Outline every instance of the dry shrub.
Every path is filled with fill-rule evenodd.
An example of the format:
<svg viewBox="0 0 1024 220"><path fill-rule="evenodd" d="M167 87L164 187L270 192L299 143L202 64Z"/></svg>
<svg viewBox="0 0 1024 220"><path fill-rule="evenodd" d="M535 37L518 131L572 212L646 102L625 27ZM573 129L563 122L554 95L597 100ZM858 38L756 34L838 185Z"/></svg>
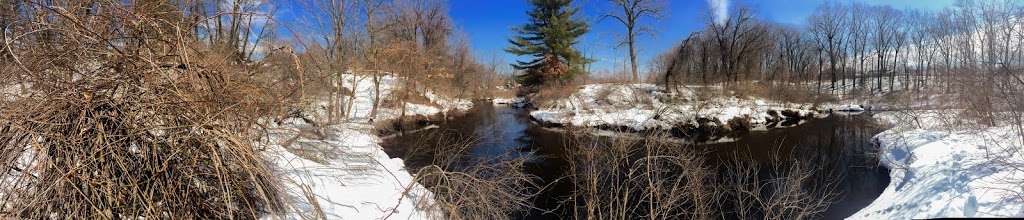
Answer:
<svg viewBox="0 0 1024 220"><path fill-rule="evenodd" d="M62 216L109 219L118 218L255 218L281 210L282 204L275 178L253 143L257 119L275 111L277 105L264 91L268 86L250 80L252 69L231 60L232 55L207 49L192 36L187 36L191 27L150 14L133 10L116 2L98 2L89 7L53 7L42 4L30 4L38 12L52 18L45 23L18 22L10 30L16 38L8 38L5 52L17 60L18 71L3 73L5 79L17 79L16 84L29 85L25 93L11 100L0 100L0 168L0 216L31 219L41 219Z"/></svg>
<svg viewBox="0 0 1024 220"><path fill-rule="evenodd" d="M599 89L594 96L594 99L600 103L589 103L587 104L608 105L612 104L609 98L614 92L618 92L617 91L612 89L614 88L610 86L603 86L605 87L600 87Z"/></svg>
<svg viewBox="0 0 1024 220"><path fill-rule="evenodd" d="M508 89L502 86L502 87L494 89L486 90L486 91L490 96L487 98L512 98L516 96L514 90L510 89Z"/></svg>
<svg viewBox="0 0 1024 220"><path fill-rule="evenodd" d="M650 219L688 219L712 217L712 205L718 195L710 183L714 174L706 166L693 152L679 147L668 147L668 141L655 137L636 140L617 138L604 141L593 141L589 135L582 133L573 133L568 137L573 148L569 149L570 169L572 174L568 177L574 185L573 195L568 204L574 216L592 219L627 219L637 216L643 216Z"/></svg>
<svg viewBox="0 0 1024 220"><path fill-rule="evenodd" d="M836 192L835 184L816 179L815 175L839 176L834 173L822 173L819 163L828 163L820 160L802 160L783 161L776 155L770 163L766 164L740 159L734 159L724 166L726 171L721 178L722 184L720 190L725 194L724 198L729 202L729 208L734 211L733 215L739 219L817 219L838 196ZM736 158L745 158L738 155Z"/></svg>
<svg viewBox="0 0 1024 220"><path fill-rule="evenodd" d="M634 83L631 76L628 72L618 72L616 73L610 73L598 75L587 75L587 77L582 79L581 81L588 84L603 84L608 83L619 84L623 84Z"/></svg>
<svg viewBox="0 0 1024 220"><path fill-rule="evenodd" d="M542 106L549 105L558 100L564 99L569 97L585 85L592 84L628 84L633 82L628 77L628 75L606 75L608 76L579 78L567 83L551 84L545 85L535 91L528 91L533 93L528 94L525 92L521 91L519 95L530 95L532 103ZM617 91L611 88L613 87L605 87L596 94L597 100L608 100L607 98Z"/></svg>
<svg viewBox="0 0 1024 220"><path fill-rule="evenodd" d="M726 91L732 91L736 96L743 97L750 96L755 97L759 97L782 102L809 103L823 103L837 100L833 96L816 93L812 90L802 86L788 83L769 83L759 82L741 81L736 83L728 84L725 88Z"/></svg>
<svg viewBox="0 0 1024 220"><path fill-rule="evenodd" d="M838 100L833 96L818 94L809 89L797 86L779 85L769 87L769 95L763 97L765 97L772 100L799 103L819 103L834 102Z"/></svg>
<svg viewBox="0 0 1024 220"><path fill-rule="evenodd" d="M521 212L532 206L532 199L534 195L530 192L538 187L534 184L535 177L524 172L525 159L515 159L493 162L481 163L457 169L446 168L434 165L421 168L416 174L418 182L426 186L434 195L434 207L445 213L448 219L466 219L477 220L510 219L514 213Z"/></svg>
<svg viewBox="0 0 1024 220"><path fill-rule="evenodd" d="M631 106L653 107L655 98L662 99L667 99L668 97L656 95L644 90L644 89L633 87L629 87L632 91L632 95L630 101Z"/></svg>
<svg viewBox="0 0 1024 220"><path fill-rule="evenodd" d="M637 216L644 216L649 219L704 219L714 217L714 203L720 195L714 188L714 172L697 152L671 144L663 135L651 134L642 139L614 138L607 140L594 140L586 133L572 132L568 138L574 148L569 150L570 168L571 174L568 179L576 186L572 198L567 203L575 216L582 218L597 219L627 219Z"/></svg>
<svg viewBox="0 0 1024 220"><path fill-rule="evenodd" d="M670 141L667 135L655 133L646 134L640 137L622 137L600 138L589 135L588 131L572 131L568 133L570 174L567 178L574 184L575 190L571 198L565 202L575 218L598 219L631 219L641 216L646 219L809 219L818 218L836 196L833 184L812 177L822 174L814 162L798 161L790 162L778 160L767 166L738 157L721 161L713 161L711 156L690 146Z"/></svg>
<svg viewBox="0 0 1024 220"><path fill-rule="evenodd" d="M725 84L724 88L726 91L730 91L737 96L742 97L751 96L764 97L770 95L769 91L768 86L761 83L748 81L741 81Z"/></svg>
<svg viewBox="0 0 1024 220"><path fill-rule="evenodd" d="M434 129L425 133L406 149L404 158L409 169L414 171L417 181L434 194L434 203L429 205L443 213L447 219L465 219L476 220L511 219L514 213L522 212L533 207L532 200L538 191L537 178L525 171L526 158L509 155L486 160L469 158L470 149L476 146L479 140L473 136L462 136L457 133L440 129Z"/></svg>
<svg viewBox="0 0 1024 220"><path fill-rule="evenodd" d="M541 106L552 104L556 101L570 97L574 93L579 89L579 86L573 85L552 85L550 86L546 86L542 88L537 92L533 94L530 101L535 104Z"/></svg>
<svg viewBox="0 0 1024 220"><path fill-rule="evenodd" d="M403 87L395 91L391 95L391 97L387 97L382 100L382 107L397 109L401 109L400 108L401 103L407 103L425 105L430 106L441 107L436 103L435 103L430 100L420 92L414 91L407 91L408 88ZM454 97L452 96L443 96L446 97Z"/></svg>
<svg viewBox="0 0 1024 220"><path fill-rule="evenodd" d="M748 115L743 115L742 117L738 117L732 118L727 121L728 128L734 132L739 132L736 134L741 134L749 131L753 126L751 121L751 117Z"/></svg>

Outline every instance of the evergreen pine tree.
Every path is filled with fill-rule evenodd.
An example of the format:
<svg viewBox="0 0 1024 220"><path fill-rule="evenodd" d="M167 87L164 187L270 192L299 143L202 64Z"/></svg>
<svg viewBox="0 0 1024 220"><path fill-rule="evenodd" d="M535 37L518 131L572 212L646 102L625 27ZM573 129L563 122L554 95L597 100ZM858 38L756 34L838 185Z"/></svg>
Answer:
<svg viewBox="0 0 1024 220"><path fill-rule="evenodd" d="M523 74L516 76L517 82L524 86L535 87L555 80L563 82L585 72L583 67L592 61L587 59L573 47L577 43L577 39L588 31L588 24L574 16L580 10L571 5L572 0L529 0L535 8L528 12L531 22L515 29L519 35L509 40L512 45L505 51L519 56L530 55L529 61L517 61L512 66L518 70L524 70Z"/></svg>

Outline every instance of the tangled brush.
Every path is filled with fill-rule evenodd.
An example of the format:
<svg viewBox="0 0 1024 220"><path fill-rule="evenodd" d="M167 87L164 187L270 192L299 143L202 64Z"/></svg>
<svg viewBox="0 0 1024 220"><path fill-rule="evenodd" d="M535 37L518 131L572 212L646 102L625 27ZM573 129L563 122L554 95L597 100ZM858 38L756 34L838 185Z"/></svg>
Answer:
<svg viewBox="0 0 1024 220"><path fill-rule="evenodd" d="M280 191L271 171L258 150L256 122L272 110L265 101L264 86L252 79L251 70L216 48L199 42L198 37L189 35L189 24L166 18L168 13L144 13L114 1L100 1L87 6L76 6L71 3L61 7L26 1L24 18L6 27L0 60L0 78L11 79L0 84L4 97L0 101L0 218L10 217L35 219L71 216L86 218L202 218L256 218L282 209ZM39 15L50 19L30 19Z"/></svg>

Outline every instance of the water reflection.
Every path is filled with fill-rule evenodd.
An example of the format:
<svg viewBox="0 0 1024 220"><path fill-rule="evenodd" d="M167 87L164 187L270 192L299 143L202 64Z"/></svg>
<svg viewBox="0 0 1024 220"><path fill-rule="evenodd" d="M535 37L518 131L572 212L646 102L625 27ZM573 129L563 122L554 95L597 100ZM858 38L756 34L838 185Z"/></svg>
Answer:
<svg viewBox="0 0 1024 220"><path fill-rule="evenodd" d="M471 111L455 120L444 122L435 128L402 135L397 135L384 141L385 151L392 157L401 157L414 168L429 164L434 160L422 161L434 155L422 155L422 148L449 148L453 145L469 145L459 158L469 164L490 160L499 160L526 157L529 161L540 162L533 147L537 145L533 135L528 134L532 124L521 110L513 108L492 106L488 103L477 103ZM445 153L453 153L446 150ZM432 153L437 151L426 151Z"/></svg>
<svg viewBox="0 0 1024 220"><path fill-rule="evenodd" d="M834 115L824 119L812 120L795 127L757 132L752 132L736 142L703 145L699 146L711 152L712 161L726 161L732 159L752 160L769 166L773 161L773 157L786 161L799 161L819 164L819 173L816 177L818 182L833 184L840 196L824 213L825 219L840 219L848 216L871 203L882 192L889 181L888 169L879 166L877 155L878 148L871 141L871 137L885 129L872 121L870 115Z"/></svg>

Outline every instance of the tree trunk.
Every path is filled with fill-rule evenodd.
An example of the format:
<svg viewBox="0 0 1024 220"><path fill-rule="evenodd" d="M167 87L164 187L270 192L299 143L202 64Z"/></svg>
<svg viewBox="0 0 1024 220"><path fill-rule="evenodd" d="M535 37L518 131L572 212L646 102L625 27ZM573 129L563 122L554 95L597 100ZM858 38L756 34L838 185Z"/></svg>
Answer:
<svg viewBox="0 0 1024 220"><path fill-rule="evenodd" d="M369 117L371 119L375 118L378 112L379 105L381 96L380 95L381 92L380 87L382 79L380 71L373 70L376 72L373 75L373 80L372 78L374 89L374 98Z"/></svg>
<svg viewBox="0 0 1024 220"><path fill-rule="evenodd" d="M880 51L875 51L879 53L878 58L876 62L878 63L877 73L875 74L876 80L876 87L879 93L883 92L882 91L882 78L884 77L885 71L884 66L885 60L880 53L884 53Z"/></svg>
<svg viewBox="0 0 1024 220"><path fill-rule="evenodd" d="M631 70L633 82L639 83L640 81L638 70L637 59L636 52L634 31L631 26L628 31L628 41L629 53L631 64Z"/></svg>
<svg viewBox="0 0 1024 220"><path fill-rule="evenodd" d="M821 84L823 72L822 68L823 64L823 59L819 51L817 58L818 58L818 72L817 81L816 92L820 94L821 88Z"/></svg>
<svg viewBox="0 0 1024 220"><path fill-rule="evenodd" d="M894 88L894 83L897 70L898 66L899 50L899 46L896 47L895 52L893 60L893 66L892 70L893 70L890 74L890 79L889 86L890 92L892 92Z"/></svg>

